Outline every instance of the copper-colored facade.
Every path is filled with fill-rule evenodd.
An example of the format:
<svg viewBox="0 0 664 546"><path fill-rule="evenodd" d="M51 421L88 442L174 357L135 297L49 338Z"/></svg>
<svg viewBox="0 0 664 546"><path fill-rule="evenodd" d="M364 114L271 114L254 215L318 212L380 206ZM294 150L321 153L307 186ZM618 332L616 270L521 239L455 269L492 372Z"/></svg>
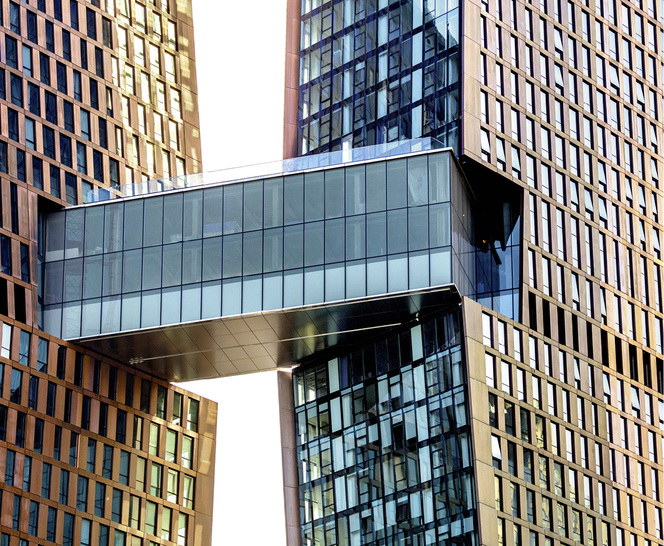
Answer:
<svg viewBox="0 0 664 546"><path fill-rule="evenodd" d="M0 120L0 234L1 238L0 313L2 351L0 355L0 407L2 426L0 459L4 474L0 528L2 544L209 544L211 536L216 404L114 361L113 354L95 354L42 333L38 313L40 274L39 238L44 236L39 214L69 204L85 203L90 190L201 171L201 163L191 3L171 0L140 2L131 0L107 1L31 0L27 2L4 2L0 8Z"/></svg>
<svg viewBox="0 0 664 546"><path fill-rule="evenodd" d="M662 137L662 6L659 2L472 0L458 4L426 1L305 4L302 31L316 37L301 44L300 131L303 153L338 148L344 135L355 140L378 138L365 128L387 125L389 141L409 136L388 131L411 114L395 93L419 77L427 110L426 86L443 85L443 71L425 71L400 69L383 77L370 56L389 52L391 67L405 67L410 61L410 44L419 28L403 27L403 14L424 13L424 30L431 23L445 41L445 10L461 10L458 30L460 95L458 157L480 202L498 187L514 190L521 209L518 309L511 318L498 312L494 302L462 301L473 439L480 544L590 544L594 545L655 544L664 539L662 495L664 404L664 318L662 304L661 142ZM374 105L382 87L396 92L387 95L384 122ZM390 22L389 43L376 45L382 19ZM352 77L367 66L370 76L365 88ZM334 58L344 40L351 36L343 61Z"/></svg>

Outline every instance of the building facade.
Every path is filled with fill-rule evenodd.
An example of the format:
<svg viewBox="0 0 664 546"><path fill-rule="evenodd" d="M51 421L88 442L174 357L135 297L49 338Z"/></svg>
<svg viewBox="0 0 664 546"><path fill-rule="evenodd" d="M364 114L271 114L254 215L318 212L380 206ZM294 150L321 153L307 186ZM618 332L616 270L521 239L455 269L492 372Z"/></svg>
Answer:
<svg viewBox="0 0 664 546"><path fill-rule="evenodd" d="M42 261L43 217L47 211L86 202L94 189L201 170L191 7L181 2L31 0L3 3L0 12L0 264L0 320L2 324L0 362L0 465L5 472L0 489L0 542L4 545L63 544L207 544L210 540L216 405L118 361L113 353L98 354L44 333L40 308L43 291Z"/></svg>
<svg viewBox="0 0 664 546"><path fill-rule="evenodd" d="M391 141L418 135L435 135L455 149L480 211L487 198L511 189L519 223L491 220L493 232L476 223L477 271L495 268L498 285L514 274L513 313L495 295L461 303L475 490L476 534L466 543L646 545L662 542L662 508L664 388L661 236L661 168L663 47L662 3L654 1L503 1L450 3L419 0L402 2L376 1L301 2L298 145L301 154L340 149L357 143ZM378 478L377 465L354 466L340 455L350 451L345 409L326 407L331 422L343 415L344 423L321 431L307 424L310 414L319 418L333 391L323 389L303 399L296 388L296 411L301 412L299 457L302 536L305 544L336 544L341 532L355 534L350 544L410 543L399 535L399 521L413 528L424 506L418 492L396 521L389 503L400 497L383 492L380 501L359 498L369 483L388 485L395 475L387 462ZM295 375L297 382L343 357L335 353L303 365ZM377 396L375 408L365 410L353 433L369 428L386 399ZM519 250L511 272L504 271L507 232ZM327 465L319 463L318 450L337 441L346 449L326 455ZM373 528L365 522L374 501L385 511ZM349 384L339 395L353 398L354 388ZM355 456L366 450L364 439L355 446ZM424 544L439 540L424 530ZM381 380L370 371L361 381ZM400 452L395 434L390 450ZM438 418L431 411L422 426ZM385 535L389 518L393 536ZM410 492L406 481L401 498Z"/></svg>

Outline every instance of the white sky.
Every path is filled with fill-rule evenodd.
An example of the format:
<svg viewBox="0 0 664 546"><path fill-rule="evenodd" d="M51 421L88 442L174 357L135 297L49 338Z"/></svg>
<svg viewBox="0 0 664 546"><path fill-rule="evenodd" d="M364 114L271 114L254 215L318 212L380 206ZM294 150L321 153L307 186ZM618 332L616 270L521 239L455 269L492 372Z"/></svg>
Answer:
<svg viewBox="0 0 664 546"><path fill-rule="evenodd" d="M250 3L237 0L193 0L199 106L204 171L209 171L282 159L284 63L286 8L286 0L255 0ZM286 545L276 373L263 373L226 379L182 384L183 388L196 392L219 403L212 545L281 546Z"/></svg>

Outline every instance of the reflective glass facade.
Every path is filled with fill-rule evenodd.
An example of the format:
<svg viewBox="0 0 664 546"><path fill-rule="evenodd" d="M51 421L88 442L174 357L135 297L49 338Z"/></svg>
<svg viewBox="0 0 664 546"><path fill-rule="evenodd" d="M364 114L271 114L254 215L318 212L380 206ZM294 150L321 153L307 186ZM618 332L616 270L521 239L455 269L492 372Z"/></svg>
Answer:
<svg viewBox="0 0 664 546"><path fill-rule="evenodd" d="M426 318L416 324L407 324L342 354L318 359L299 368L294 373L297 449L300 489L300 513L303 545L442 544L478 544L473 457L468 416L467 379L460 312L453 310Z"/></svg>
<svg viewBox="0 0 664 546"><path fill-rule="evenodd" d="M449 150L412 155L406 158L370 162L206 188L79 207L51 214L46 221L43 312L45 330L68 339L232 315L331 302L456 283L461 294L472 294L474 282L470 201L457 166Z"/></svg>
<svg viewBox="0 0 664 546"><path fill-rule="evenodd" d="M426 136L433 136L448 146L457 149L460 111L460 9L457 1L411 0L338 0L323 2L319 0L303 0L301 5L299 108L300 154L307 154Z"/></svg>

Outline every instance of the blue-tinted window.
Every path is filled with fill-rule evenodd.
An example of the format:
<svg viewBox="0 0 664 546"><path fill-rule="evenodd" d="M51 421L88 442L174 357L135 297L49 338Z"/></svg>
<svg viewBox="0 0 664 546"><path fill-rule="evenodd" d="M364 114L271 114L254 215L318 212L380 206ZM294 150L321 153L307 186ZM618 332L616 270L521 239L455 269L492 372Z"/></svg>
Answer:
<svg viewBox="0 0 664 546"><path fill-rule="evenodd" d="M82 92L81 73L77 70L73 70L73 92L75 100L82 101Z"/></svg>
<svg viewBox="0 0 664 546"><path fill-rule="evenodd" d="M71 61L71 39L70 32L66 30L62 29L62 40L63 58L68 61Z"/></svg>
<svg viewBox="0 0 664 546"><path fill-rule="evenodd" d="M45 43L47 50L53 53L55 52L54 37L54 27L53 23L49 21L45 21Z"/></svg>
<svg viewBox="0 0 664 546"><path fill-rule="evenodd" d="M66 94L68 91L67 74L67 70L65 65L58 62L57 65L57 87L58 91Z"/></svg>
<svg viewBox="0 0 664 546"><path fill-rule="evenodd" d="M60 198L60 169L54 165L50 165L50 193L55 197Z"/></svg>
<svg viewBox="0 0 664 546"><path fill-rule="evenodd" d="M9 67L13 68L18 69L18 48L16 39L9 36L5 36L5 55L6 63Z"/></svg>
<svg viewBox="0 0 664 546"><path fill-rule="evenodd" d="M77 150L77 169L79 173L87 174L87 163L86 146L80 142L76 142Z"/></svg>
<svg viewBox="0 0 664 546"><path fill-rule="evenodd" d="M94 171L93 173L94 179L100 182L103 182L103 156L101 152L94 150L93 153L93 167Z"/></svg>
<svg viewBox="0 0 664 546"><path fill-rule="evenodd" d="M103 52L101 48L95 47L95 65L96 75L104 79L104 71Z"/></svg>
<svg viewBox="0 0 664 546"><path fill-rule="evenodd" d="M87 30L87 36L95 41L97 38L96 15L95 11L90 9L91 8L86 8Z"/></svg>
<svg viewBox="0 0 664 546"><path fill-rule="evenodd" d="M70 22L72 29L79 30L78 5L76 0L70 0Z"/></svg>
<svg viewBox="0 0 664 546"><path fill-rule="evenodd" d="M26 11L27 35L28 40L34 43L37 43L37 17L35 13L29 10Z"/></svg>
<svg viewBox="0 0 664 546"><path fill-rule="evenodd" d="M55 134L53 129L43 126L43 154L52 159L55 159Z"/></svg>
<svg viewBox="0 0 664 546"><path fill-rule="evenodd" d="M50 61L48 56L40 52L40 82L46 85L50 85Z"/></svg>
<svg viewBox="0 0 664 546"><path fill-rule="evenodd" d="M68 101L63 101L63 106L64 126L67 131L74 132L74 111L73 104Z"/></svg>
<svg viewBox="0 0 664 546"><path fill-rule="evenodd" d="M4 235L0 235L0 263L1 269L0 269L3 274L10 275L12 274L11 245L11 238Z"/></svg>
<svg viewBox="0 0 664 546"><path fill-rule="evenodd" d="M43 164L42 160L36 157L32 157L32 182L34 187L38 189L43 189Z"/></svg>
<svg viewBox="0 0 664 546"><path fill-rule="evenodd" d="M98 117L99 140L99 145L105 149L107 149L108 142L107 141L107 123L105 119Z"/></svg>
<svg viewBox="0 0 664 546"><path fill-rule="evenodd" d="M9 138L18 142L19 138L19 133L18 112L8 108L7 112L8 134Z"/></svg>
<svg viewBox="0 0 664 546"><path fill-rule="evenodd" d="M30 112L38 116L41 114L40 101L40 91L39 87L35 84L28 82L28 108Z"/></svg>
<svg viewBox="0 0 664 546"><path fill-rule="evenodd" d="M81 68L88 70L88 56L87 43L85 39L81 37L80 41L81 63Z"/></svg>
<svg viewBox="0 0 664 546"><path fill-rule="evenodd" d="M60 135L60 162L66 166L72 167L72 143L71 138L64 135Z"/></svg>
<svg viewBox="0 0 664 546"><path fill-rule="evenodd" d="M58 120L57 113L58 115L57 100L56 95L45 90L45 116L47 121L56 125L58 124Z"/></svg>
<svg viewBox="0 0 664 546"><path fill-rule="evenodd" d="M19 5L11 1L9 6L10 20L10 30L17 34L21 34L20 15L20 10Z"/></svg>
<svg viewBox="0 0 664 546"><path fill-rule="evenodd" d="M17 106L23 107L23 81L21 77L13 74L12 73L10 79L11 99L11 103Z"/></svg>
<svg viewBox="0 0 664 546"><path fill-rule="evenodd" d="M20 247L21 261L21 280L25 282L30 282L30 270L29 249L28 245L21 243Z"/></svg>
<svg viewBox="0 0 664 546"><path fill-rule="evenodd" d="M62 21L62 0L53 0L54 16L54 18L58 21Z"/></svg>
<svg viewBox="0 0 664 546"><path fill-rule="evenodd" d="M26 164L25 151L18 149L16 151L16 163L17 175L16 175L18 179L24 182L26 181L26 169L25 162Z"/></svg>
<svg viewBox="0 0 664 546"><path fill-rule="evenodd" d="M89 81L90 85L90 103L91 107L98 110L99 108L99 100L98 85L97 81L92 78L91 77Z"/></svg>

